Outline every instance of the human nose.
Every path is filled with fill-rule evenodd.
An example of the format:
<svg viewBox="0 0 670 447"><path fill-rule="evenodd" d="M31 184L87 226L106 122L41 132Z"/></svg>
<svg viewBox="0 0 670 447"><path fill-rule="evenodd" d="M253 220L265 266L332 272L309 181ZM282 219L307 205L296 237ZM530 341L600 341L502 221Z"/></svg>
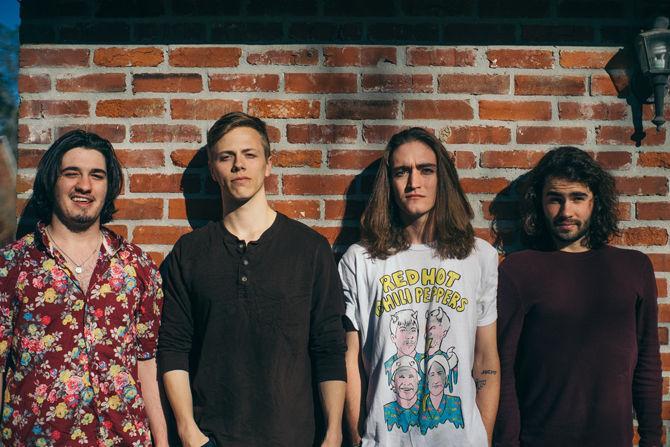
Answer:
<svg viewBox="0 0 670 447"><path fill-rule="evenodd" d="M76 188L77 189L83 192L88 192L92 189L91 182L90 178L86 175L81 175L78 179L78 180L75 186Z"/></svg>
<svg viewBox="0 0 670 447"><path fill-rule="evenodd" d="M413 190L417 189L418 185L418 178L417 171L414 169L410 169L407 175L407 179L406 190L410 191Z"/></svg>
<svg viewBox="0 0 670 447"><path fill-rule="evenodd" d="M233 166L233 171L236 172L245 169L244 160L243 162L243 157L234 157Z"/></svg>

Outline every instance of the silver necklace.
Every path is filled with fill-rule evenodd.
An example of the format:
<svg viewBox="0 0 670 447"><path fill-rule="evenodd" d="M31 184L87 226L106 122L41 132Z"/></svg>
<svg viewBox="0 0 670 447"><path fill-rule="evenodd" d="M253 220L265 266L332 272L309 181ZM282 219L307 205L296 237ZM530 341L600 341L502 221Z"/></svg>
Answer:
<svg viewBox="0 0 670 447"><path fill-rule="evenodd" d="M91 258L95 253L99 251L99 243L95 248L81 264L77 264L63 249L59 247L54 238L48 229L48 227L44 227L51 241L58 250L75 266L74 270L76 274L81 274L83 271L83 267ZM101 238L102 242L102 235Z"/></svg>

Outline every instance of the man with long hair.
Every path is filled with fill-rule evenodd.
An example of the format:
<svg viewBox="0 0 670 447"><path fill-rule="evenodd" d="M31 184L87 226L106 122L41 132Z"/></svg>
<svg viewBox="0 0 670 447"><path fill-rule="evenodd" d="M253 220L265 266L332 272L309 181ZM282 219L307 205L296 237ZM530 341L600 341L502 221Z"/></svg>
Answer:
<svg viewBox="0 0 670 447"><path fill-rule="evenodd" d="M207 136L208 166L221 191L223 212L222 218L180 238L163 266L166 299L159 342L159 363L167 395L175 415L183 447L220 446L268 447L277 446L311 447L316 439L312 384L317 382L327 426L325 438L316 440L323 447L339 447L342 439L341 425L345 391L344 334L342 326L343 298L334 257L326 239L308 227L273 210L267 200L264 183L271 171L271 151L266 126L262 120L241 112L232 112L221 117L210 129Z"/></svg>
<svg viewBox="0 0 670 447"><path fill-rule="evenodd" d="M111 144L95 134L77 130L63 134L44 154L37 168L32 197L39 219L37 230L0 250L0 366L4 374L4 401L0 444L13 446L80 445L112 446L117 445L151 446L153 437L155 446L167 446L167 433L159 396L155 356L162 302L161 281L156 267L146 253L102 225L110 221L115 210L114 201L122 189L122 171Z"/></svg>
<svg viewBox="0 0 670 447"><path fill-rule="evenodd" d="M361 219L362 239L345 253L339 266L346 298L347 354L347 392L345 415L353 445L370 446L424 446L449 445L481 447L489 445L498 404L499 368L496 339L496 319L497 253L488 243L475 237L471 223L473 212L460 185L454 164L445 148L435 136L421 128L413 128L396 133L390 140L381 161L370 199ZM430 373L441 375L438 383L451 384L438 389L448 397L432 396L438 408L425 404L430 391L425 371L436 353L447 352L452 361L446 361L440 372L436 367ZM414 375L398 376L411 363L416 363ZM449 330L434 327L436 314ZM362 399L367 403L361 414Z"/></svg>
<svg viewBox="0 0 670 447"><path fill-rule="evenodd" d="M502 447L631 446L633 438L632 407L637 415L641 447L661 446L661 369L657 328L657 296L653 267L648 257L638 251L611 247L607 241L618 231L617 198L614 179L585 152L573 147L560 147L548 152L530 173L522 204L523 230L532 249L511 254L499 267L499 344L502 374L501 398L493 445Z"/></svg>

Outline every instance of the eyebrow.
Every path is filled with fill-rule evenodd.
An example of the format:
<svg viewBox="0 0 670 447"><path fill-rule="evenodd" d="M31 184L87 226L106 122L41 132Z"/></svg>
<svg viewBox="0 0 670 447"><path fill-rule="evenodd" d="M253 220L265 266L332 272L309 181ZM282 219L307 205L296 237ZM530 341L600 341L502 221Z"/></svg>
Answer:
<svg viewBox="0 0 670 447"><path fill-rule="evenodd" d="M588 197L588 193L579 191L574 192L570 192L566 194L564 194L554 190L550 190L546 192L547 197L548 196L557 196L564 197L562 196L579 197Z"/></svg>
<svg viewBox="0 0 670 447"><path fill-rule="evenodd" d="M75 166L67 166L63 168L62 168L60 172L72 171L76 171L81 173L82 171L79 167ZM91 169L90 173L102 173L107 174L107 170L99 168L98 168Z"/></svg>
<svg viewBox="0 0 670 447"><path fill-rule="evenodd" d="M418 170L419 169L427 168L431 167L436 168L438 164L432 163L423 163L415 165ZM394 170L397 169L407 169L410 167L407 165L398 165L391 168Z"/></svg>

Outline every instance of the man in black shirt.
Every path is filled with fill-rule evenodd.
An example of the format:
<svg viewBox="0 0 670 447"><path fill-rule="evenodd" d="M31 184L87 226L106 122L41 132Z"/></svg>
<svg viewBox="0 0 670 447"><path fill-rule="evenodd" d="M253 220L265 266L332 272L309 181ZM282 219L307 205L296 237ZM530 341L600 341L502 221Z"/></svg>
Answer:
<svg viewBox="0 0 670 447"><path fill-rule="evenodd" d="M341 442L341 420L345 391L344 335L341 323L343 297L335 263L327 241L308 227L274 211L267 202L263 180L271 173L270 147L265 125L260 119L235 111L224 116L213 125L207 136L208 165L213 178L220 185L224 218L180 238L163 266L165 301L159 343L159 363L168 397L176 418L178 432L184 446L311 446L314 441L312 382L318 382L327 430L322 446L339 446Z"/></svg>

